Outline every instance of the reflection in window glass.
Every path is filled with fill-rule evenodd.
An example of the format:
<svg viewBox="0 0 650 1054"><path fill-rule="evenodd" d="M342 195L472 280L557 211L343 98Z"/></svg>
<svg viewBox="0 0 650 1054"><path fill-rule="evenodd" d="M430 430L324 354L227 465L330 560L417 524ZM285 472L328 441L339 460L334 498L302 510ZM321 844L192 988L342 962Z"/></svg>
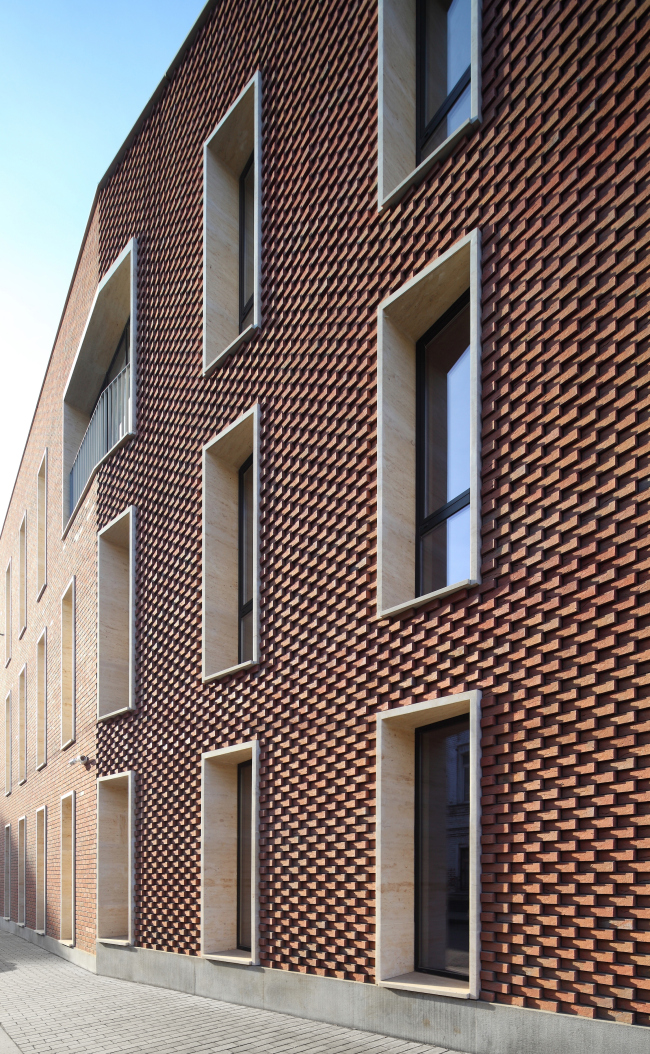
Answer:
<svg viewBox="0 0 650 1054"><path fill-rule="evenodd" d="M416 588L421 595L470 578L470 390L470 315L468 291L418 343L417 468L417 521L418 566Z"/></svg>
<svg viewBox="0 0 650 1054"><path fill-rule="evenodd" d="M254 297L254 156L252 153L240 177L240 333L252 322Z"/></svg>
<svg viewBox="0 0 650 1054"><path fill-rule="evenodd" d="M420 87L419 145L421 158L426 157L471 116L471 0L419 0L418 9L418 75Z"/></svg>
<svg viewBox="0 0 650 1054"><path fill-rule="evenodd" d="M251 949L251 862L252 780L252 762L249 760L238 765L238 869L237 884L238 888L237 935L237 947L246 950Z"/></svg>
<svg viewBox="0 0 650 1054"><path fill-rule="evenodd" d="M240 469L239 476L239 598L240 620L239 645L239 663L253 658L253 546L254 518L253 459L251 455Z"/></svg>
<svg viewBox="0 0 650 1054"><path fill-rule="evenodd" d="M469 755L469 717L465 715L416 730L416 970L465 978L469 978L469 877L470 871L469 838L470 782Z"/></svg>

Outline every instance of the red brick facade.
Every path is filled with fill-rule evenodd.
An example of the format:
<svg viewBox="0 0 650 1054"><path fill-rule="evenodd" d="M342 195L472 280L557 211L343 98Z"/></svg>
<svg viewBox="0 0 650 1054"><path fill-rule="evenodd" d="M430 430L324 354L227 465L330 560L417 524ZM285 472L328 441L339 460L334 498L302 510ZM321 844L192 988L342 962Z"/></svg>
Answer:
<svg viewBox="0 0 650 1054"><path fill-rule="evenodd" d="M373 1L320 3L217 3L111 177L101 187L0 542L0 569L15 550L24 508L33 520L37 470L45 445L50 453L48 586L38 605L29 570L28 629L4 673L3 700L48 624L50 755L44 771L34 772L33 731L28 731L28 780L3 801L4 823L28 815L28 852L35 808L48 803L48 929L57 934L57 799L77 788L77 944L94 952L94 777L130 769L137 775L136 945L188 955L199 953L200 753L257 737L261 750L261 966L374 982L375 713L382 710L470 689L482 689L482 1000L650 1026L650 732L646 601L650 471L647 207L650 200L650 23L644 2L485 2L483 12L483 124L400 203L377 213L377 6ZM376 619L376 309L381 300L475 227L482 232L482 584L393 619ZM257 68L263 74L262 330L206 380L202 375L202 144ZM258 667L205 686L201 684L201 447L257 400L261 409L261 661ZM138 434L102 467L65 542L61 542L60 400L97 282L132 236L138 239ZM95 728L96 531L130 504L137 506L136 711ZM78 596L78 753L88 753L98 765L69 768L57 738L58 604L73 572Z"/></svg>

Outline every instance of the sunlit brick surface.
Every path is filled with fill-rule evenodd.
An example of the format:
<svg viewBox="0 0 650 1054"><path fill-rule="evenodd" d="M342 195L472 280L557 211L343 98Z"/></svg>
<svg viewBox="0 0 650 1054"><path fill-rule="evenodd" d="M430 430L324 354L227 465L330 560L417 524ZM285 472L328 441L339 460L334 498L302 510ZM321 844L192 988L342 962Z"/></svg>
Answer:
<svg viewBox="0 0 650 1054"><path fill-rule="evenodd" d="M376 208L377 4L225 2L217 6L100 198L95 226L98 273L103 275L131 236L138 238L138 436L104 465L78 517L101 527L129 504L137 505L137 712L99 727L97 754L100 775L134 768L138 779L136 933L141 946L195 955L199 952L200 752L257 737L261 746L261 956L263 965L365 981L374 980L374 893L375 712L475 687L483 690L482 996L484 1000L650 1025L650 749L647 573L650 512L650 352L649 333L650 67L647 4L485 2L483 16L483 125L401 203L378 215ZM483 584L393 620L375 621L376 517L376 307L381 300L476 226L483 237ZM202 376L202 143L258 67L263 76L263 328L257 337L205 380ZM261 666L205 687L201 686L201 446L257 400L261 406ZM44 442L31 439L0 549L2 565L16 545L22 487L32 486ZM60 398L71 361L65 321L45 386ZM87 263L75 282L65 320L88 312ZM94 605L94 557L78 554L79 574ZM21 816L17 793L4 808Z"/></svg>

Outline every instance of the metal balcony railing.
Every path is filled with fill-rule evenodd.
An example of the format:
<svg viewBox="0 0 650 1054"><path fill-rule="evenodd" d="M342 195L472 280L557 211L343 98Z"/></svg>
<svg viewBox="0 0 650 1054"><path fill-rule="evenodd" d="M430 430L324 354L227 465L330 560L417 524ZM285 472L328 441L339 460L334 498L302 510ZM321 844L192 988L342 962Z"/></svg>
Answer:
<svg viewBox="0 0 650 1054"><path fill-rule="evenodd" d="M70 473L70 514L74 509L94 469L102 459L128 431L130 392L129 374L130 370L128 364L101 393L81 443Z"/></svg>

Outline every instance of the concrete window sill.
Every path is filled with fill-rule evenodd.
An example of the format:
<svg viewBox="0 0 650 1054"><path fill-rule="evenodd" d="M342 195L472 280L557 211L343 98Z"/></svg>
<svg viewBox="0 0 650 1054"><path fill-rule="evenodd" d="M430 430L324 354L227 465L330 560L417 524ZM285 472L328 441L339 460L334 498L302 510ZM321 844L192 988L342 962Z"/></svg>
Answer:
<svg viewBox="0 0 650 1054"><path fill-rule="evenodd" d="M419 992L437 995L443 995L461 999L470 999L470 990L467 982L450 978L417 972L412 972L391 978L377 981L378 986L401 990Z"/></svg>

